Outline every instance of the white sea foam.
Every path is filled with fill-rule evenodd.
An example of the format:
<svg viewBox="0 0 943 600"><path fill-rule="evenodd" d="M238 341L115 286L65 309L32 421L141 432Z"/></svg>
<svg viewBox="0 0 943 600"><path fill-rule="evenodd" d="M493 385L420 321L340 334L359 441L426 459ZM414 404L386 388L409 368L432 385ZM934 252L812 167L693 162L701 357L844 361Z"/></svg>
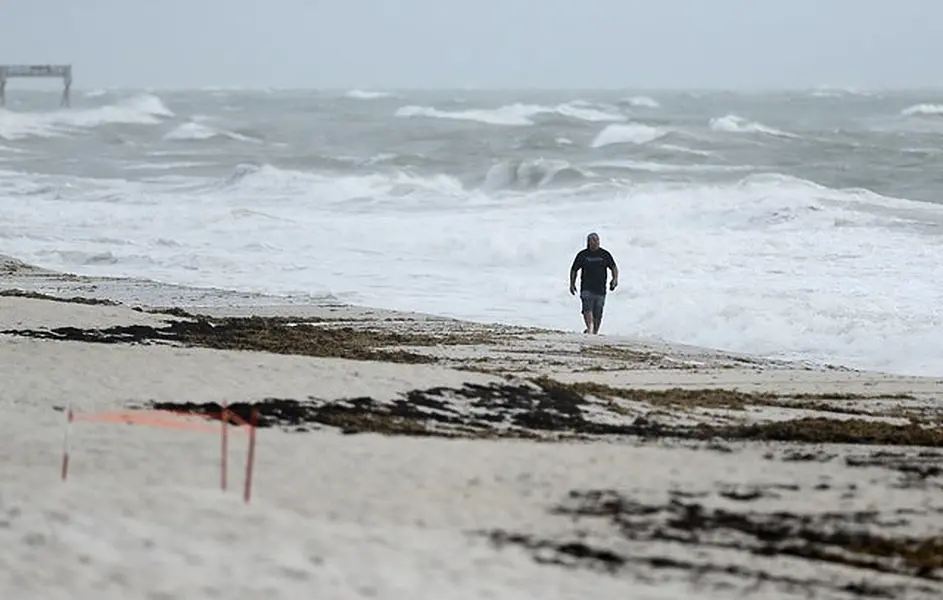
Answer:
<svg viewBox="0 0 943 600"><path fill-rule="evenodd" d="M810 92L810 96L822 98L838 98L848 96L874 96L874 92L853 87L844 86L832 86L824 85L817 87Z"/></svg>
<svg viewBox="0 0 943 600"><path fill-rule="evenodd" d="M710 127L716 131L732 133L756 133L788 138L796 138L796 135L735 115L729 114L723 117L713 118L710 122Z"/></svg>
<svg viewBox="0 0 943 600"><path fill-rule="evenodd" d="M391 98L400 98L400 95L392 92L371 90L359 90L355 89L349 91L344 95L348 98L354 99L369 100Z"/></svg>
<svg viewBox="0 0 943 600"><path fill-rule="evenodd" d="M14 154L26 154L28 151L17 148L3 145L0 145L0 152Z"/></svg>
<svg viewBox="0 0 943 600"><path fill-rule="evenodd" d="M559 160L537 159L539 160L513 160L503 161L493 166L488 172L485 178L484 189L492 190L516 188L521 189L528 189L544 187L553 184L580 182L586 178L586 172L564 160Z"/></svg>
<svg viewBox="0 0 943 600"><path fill-rule="evenodd" d="M636 186L580 181L578 168L550 161L502 162L478 186L466 187L454 177L391 173L337 177L247 164L220 180L145 183L32 175L0 170L0 234L5 252L45 266L90 274L147 276L176 283L284 293L329 293L364 304L562 328L580 328L578 305L566 292L565 273L585 231L597 228L623 268L622 285L609 300L604 332L647 336L741 351L802 357L912 373L931 373L943 370L943 293L936 284L943 276L943 240L920 233L925 227L943 227L943 207L889 198L861 190L835 190L781 175L753 175L732 184L649 184ZM547 186L563 173L573 174L576 185Z"/></svg>
<svg viewBox="0 0 943 600"><path fill-rule="evenodd" d="M385 98L396 97L394 93L382 91L375 91L354 89L345 93L346 98L367 100L374 99L381 99Z"/></svg>
<svg viewBox="0 0 943 600"><path fill-rule="evenodd" d="M154 162L132 163L127 165L127 167L135 170L148 171L168 171L178 169L182 169L206 166L212 164L208 162L192 161L178 161L174 162L169 161L165 162Z"/></svg>
<svg viewBox="0 0 943 600"><path fill-rule="evenodd" d="M395 112L395 116L410 118L418 117L463 120L474 121L492 125L525 126L533 125L534 121L530 117L538 112L532 106L518 104L494 109L473 109L458 111L442 111L431 107L411 105L402 107Z"/></svg>
<svg viewBox="0 0 943 600"><path fill-rule="evenodd" d="M662 144L659 146L663 149L688 154L696 155L706 157L710 157L715 155L715 153L710 151L693 149L688 147L671 144Z"/></svg>
<svg viewBox="0 0 943 600"><path fill-rule="evenodd" d="M943 104L937 104L921 103L906 108L901 111L901 114L905 116L913 116L917 115L922 116L943 116Z"/></svg>
<svg viewBox="0 0 943 600"><path fill-rule="evenodd" d="M555 113L565 117L590 122L612 122L625 121L627 117L618 113L615 108L591 103L584 101L576 101L558 105L552 108L548 108L542 111L542 114Z"/></svg>
<svg viewBox="0 0 943 600"><path fill-rule="evenodd" d="M257 139L237 133L225 130L218 129L202 124L198 118L194 118L194 120L180 125L165 135L163 139L182 141L198 141L211 140L217 138L226 138L239 141L252 142L259 142Z"/></svg>
<svg viewBox="0 0 943 600"><path fill-rule="evenodd" d="M35 112L23 113L0 109L0 139L15 140L33 137L52 137L73 134L81 130L111 124L132 124L151 125L161 123L163 119L173 117L174 113L170 111L159 97L151 94L141 94L120 101L116 103L88 109L63 109L47 112Z"/></svg>
<svg viewBox="0 0 943 600"><path fill-rule="evenodd" d="M627 123L625 124L614 124L606 126L594 139L591 143L591 147L598 148L614 144L645 144L660 138L668 133L663 129L638 123Z"/></svg>
<svg viewBox="0 0 943 600"><path fill-rule="evenodd" d="M534 117L542 115L556 115L577 120L592 122L609 121L626 121L626 116L613 112L608 112L597 107L589 106L579 101L560 104L552 107L548 106L518 103L489 109L483 108L450 111L440 110L432 107L411 105L399 108L394 115L398 117L420 117L474 121L494 125L517 126L529 126L535 124Z"/></svg>
<svg viewBox="0 0 943 600"><path fill-rule="evenodd" d="M586 165L591 168L609 168L653 172L689 172L693 173L702 172L732 172L757 170L755 166L745 165L722 165L700 164L677 164L648 161L626 160L603 160L591 162Z"/></svg>

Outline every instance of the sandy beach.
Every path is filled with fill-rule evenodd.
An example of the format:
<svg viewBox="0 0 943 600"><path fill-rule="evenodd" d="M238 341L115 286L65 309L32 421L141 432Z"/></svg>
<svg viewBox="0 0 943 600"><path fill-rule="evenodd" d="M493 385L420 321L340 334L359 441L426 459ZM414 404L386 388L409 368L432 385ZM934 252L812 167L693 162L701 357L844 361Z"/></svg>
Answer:
<svg viewBox="0 0 943 600"><path fill-rule="evenodd" d="M613 337L465 322L425 315L159 285L150 282L72 277L3 258L0 268L0 466L0 597L13 599L252 598L685 598L940 598L943 585L943 379L862 372L835 365L788 363L708 349ZM260 416L253 498L247 505L240 496L247 428L234 426L230 442L231 489L219 490L219 436L189 430L79 421L72 428L69 479L59 480L67 405L82 414L160 409L190 413L194 423L224 402L243 418L255 407Z"/></svg>

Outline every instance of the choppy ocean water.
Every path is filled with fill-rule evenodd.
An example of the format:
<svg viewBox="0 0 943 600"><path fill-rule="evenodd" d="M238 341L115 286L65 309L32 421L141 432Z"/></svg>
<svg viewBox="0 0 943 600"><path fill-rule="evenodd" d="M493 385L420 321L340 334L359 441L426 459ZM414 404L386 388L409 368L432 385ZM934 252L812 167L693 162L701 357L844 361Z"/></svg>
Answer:
<svg viewBox="0 0 943 600"><path fill-rule="evenodd" d="M72 109L58 109L58 93L20 90L10 85L7 108L0 111L0 252L43 266L79 274L142 277L170 283L313 297L482 320L582 330L578 301L567 293L569 264L590 230L598 231L622 269L621 286L609 299L602 333L648 337L779 357L808 359L917 375L943 372L943 92L867 92L823 89L773 93L564 91L536 92L463 90L428 92L225 90L174 91L96 90L74 92Z"/></svg>

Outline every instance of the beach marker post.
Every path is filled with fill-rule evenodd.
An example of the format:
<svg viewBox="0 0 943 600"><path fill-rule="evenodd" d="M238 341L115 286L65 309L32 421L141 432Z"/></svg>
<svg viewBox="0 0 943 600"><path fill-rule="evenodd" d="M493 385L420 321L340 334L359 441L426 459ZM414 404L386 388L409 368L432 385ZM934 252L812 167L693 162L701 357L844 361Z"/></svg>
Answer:
<svg viewBox="0 0 943 600"><path fill-rule="evenodd" d="M61 477L62 481L66 481L68 473L71 439L71 428L74 418L71 400L68 403L66 413L66 423L63 447L63 452L61 466Z"/></svg>
<svg viewBox="0 0 943 600"><path fill-rule="evenodd" d="M227 487L228 449L228 405L225 398L221 405L221 413L220 417L221 425L221 490L225 491Z"/></svg>
<svg viewBox="0 0 943 600"><path fill-rule="evenodd" d="M249 503L251 495L253 471L255 452L256 432L256 428L258 421L258 409L253 407L251 414L248 434L249 436L246 466L246 471L244 483L244 499L245 503Z"/></svg>
<svg viewBox="0 0 943 600"><path fill-rule="evenodd" d="M228 419L234 419L238 424L247 426L248 439L245 478L243 495L246 503L250 503L254 468L257 424L259 420L258 409L253 406L248 424L237 414L229 409L225 399L221 405L220 419L222 422L220 430L211 425L171 420L165 417L154 417L153 413L171 414L178 416L193 416L183 412L173 411L144 411L151 414L141 414L137 411L124 411L97 413L75 413L70 399L66 411L66 419L60 477L64 482L67 478L70 460L72 425L74 421L86 421L104 423L138 424L209 432L219 432L221 436L221 485L223 490L227 489L228 449Z"/></svg>

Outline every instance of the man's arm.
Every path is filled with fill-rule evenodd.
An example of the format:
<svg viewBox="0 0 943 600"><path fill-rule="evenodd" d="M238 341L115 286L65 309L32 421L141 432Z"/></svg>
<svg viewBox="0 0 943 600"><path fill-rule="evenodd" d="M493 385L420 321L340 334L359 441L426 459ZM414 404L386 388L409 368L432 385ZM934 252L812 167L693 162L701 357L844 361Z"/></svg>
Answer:
<svg viewBox="0 0 943 600"><path fill-rule="evenodd" d="M618 286L619 282L619 270L617 265L614 259L611 255L609 256L610 262L609 267L612 273L612 278L610 282L610 290L614 290Z"/></svg>
<svg viewBox="0 0 943 600"><path fill-rule="evenodd" d="M576 277L578 272L582 265L580 259L582 255L581 253L578 253L573 262L571 266L570 273L570 293L575 295L576 287Z"/></svg>

